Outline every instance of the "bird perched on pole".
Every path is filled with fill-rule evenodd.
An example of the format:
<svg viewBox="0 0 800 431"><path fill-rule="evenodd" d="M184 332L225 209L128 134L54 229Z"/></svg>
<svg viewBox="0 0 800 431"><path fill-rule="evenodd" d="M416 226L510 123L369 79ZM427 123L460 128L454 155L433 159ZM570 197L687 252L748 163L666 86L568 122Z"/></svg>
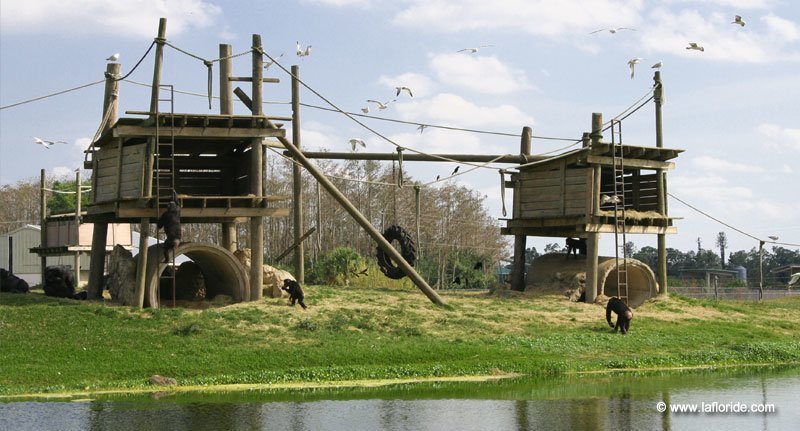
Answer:
<svg viewBox="0 0 800 431"><path fill-rule="evenodd" d="M107 58L106 60L110 62L115 62L119 59L120 55L119 53L115 53Z"/></svg>

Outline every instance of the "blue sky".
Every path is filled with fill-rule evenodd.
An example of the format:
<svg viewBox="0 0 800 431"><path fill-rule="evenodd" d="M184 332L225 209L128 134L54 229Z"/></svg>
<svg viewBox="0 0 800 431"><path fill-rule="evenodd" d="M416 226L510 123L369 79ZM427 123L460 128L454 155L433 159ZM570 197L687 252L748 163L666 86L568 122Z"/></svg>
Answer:
<svg viewBox="0 0 800 431"><path fill-rule="evenodd" d="M652 64L663 60L665 147L684 149L668 179L669 193L758 238L779 235L779 242L800 243L800 202L796 196L800 181L800 79L800 4L786 0L656 0L652 1L586 0L537 1L529 0L312 0L284 1L158 0L4 0L0 5L0 107L0 185L37 176L40 168L62 175L80 166L85 149L102 119L102 84L15 107L9 105L103 79L107 56L119 52L123 73L129 72L155 37L159 17L168 17L167 39L176 46L208 59L218 58L218 43L231 43L234 54L250 49L252 33L261 34L265 49L285 66L300 64L300 76L307 84L346 111L360 112L369 99L398 100L377 115L407 121L502 133L484 134L429 128L420 135L415 126L365 119L366 124L403 146L426 152L506 154L518 152L520 138L503 134L518 134L524 126L532 126L534 135L577 139L590 128L592 112L602 112L606 121L625 110L652 86ZM307 107L303 110L302 147L348 152L350 138L365 139L369 151L394 151L391 145L341 115ZM731 250L751 249L758 241L723 226L671 199L668 206L680 233L668 237L668 247L694 249L699 236L704 248L713 248L718 231L727 233ZM162 82L182 91L205 94L207 72L202 63L167 47ZM501 218L497 170L482 169L451 179L488 196L487 205L492 215ZM633 145L655 146L652 103L624 121L624 142ZM266 114L289 115L290 79L274 65L264 75L282 78L280 83L265 86ZM120 93L120 111L148 109L149 88L124 81ZM455 164L407 163L405 167L423 183L452 172ZM206 98L177 94L176 112L209 112ZM145 84L152 79L152 53L129 78ZM533 153L545 153L564 147L568 142L533 139ZM249 56L234 60L234 75L249 75ZM69 142L49 149L33 144L33 136ZM318 106L328 106L309 91L302 90L301 102ZM313 46L311 55L300 59L295 55L295 42ZM655 246L655 236L631 235L637 246ZM613 253L613 236L604 235L600 252ZM632 80L627 60L643 57ZM412 87L414 97L394 94L397 85ZM691 41L703 45L705 52L684 49ZM489 44L471 55L457 50ZM619 27L636 29L593 33L597 29ZM744 27L731 23L737 13L747 22ZM538 248L555 239L531 240ZM215 68L214 95L218 94ZM247 113L240 104L235 112Z"/></svg>

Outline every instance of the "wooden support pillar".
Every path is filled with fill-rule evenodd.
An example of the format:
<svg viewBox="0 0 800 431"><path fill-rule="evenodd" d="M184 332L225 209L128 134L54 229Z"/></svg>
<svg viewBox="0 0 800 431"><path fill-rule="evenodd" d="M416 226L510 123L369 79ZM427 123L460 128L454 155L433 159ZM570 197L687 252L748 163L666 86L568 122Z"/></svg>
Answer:
<svg viewBox="0 0 800 431"><path fill-rule="evenodd" d="M293 189L293 212L294 238L295 242L299 246L295 249L294 256L294 263L295 277L299 283L304 284L304 245L301 239L303 231L302 180L300 166L294 163L292 167ZM299 66L291 65L292 79L291 87L292 91L292 142L298 149L301 148L300 123L300 117Z"/></svg>
<svg viewBox="0 0 800 431"><path fill-rule="evenodd" d="M139 251L137 264L135 306L141 310L144 306L144 301L146 286L146 276L148 241L150 233L150 223L149 218L142 218L140 222L140 232ZM163 60L163 50L166 39L166 18L160 18L156 46L150 108L151 113L158 112L161 72ZM150 197L152 193L153 171L153 160L154 154L157 150L157 142L155 138L150 138L147 142L145 153L145 166L143 182L142 197ZM156 205L155 213L157 217L158 210ZM155 118L155 114L151 114L151 118Z"/></svg>
<svg viewBox="0 0 800 431"><path fill-rule="evenodd" d="M598 233L592 232L587 234L587 262L585 286L585 303L593 303L597 300L598 270L598 254L600 234Z"/></svg>
<svg viewBox="0 0 800 431"><path fill-rule="evenodd" d="M525 291L525 265L526 235L514 235L514 245L513 266L511 284L511 289L517 291ZM520 145L520 156L531 156L531 151L532 129L526 125L522 131ZM519 188L516 188L515 193L521 192ZM517 200L517 196L515 196L515 201Z"/></svg>
<svg viewBox="0 0 800 431"><path fill-rule="evenodd" d="M74 220L76 228L76 246L79 242L81 217L80 215L81 211L81 201L82 197L81 182L81 174L80 169L76 169L76 207ZM80 261L81 252L76 251L74 257L74 265L75 287L79 287L81 278L80 275L81 268Z"/></svg>
<svg viewBox="0 0 800 431"><path fill-rule="evenodd" d="M416 259L421 260L423 257L421 242L421 195L421 186L418 184L414 186L415 196L415 214L416 236L415 240L416 242L418 255Z"/></svg>
<svg viewBox="0 0 800 431"><path fill-rule="evenodd" d="M663 295L668 293L667 263L666 240L666 234L657 234L657 280L659 284L659 294ZM654 77L655 85L654 94L656 137L656 148L663 148L662 110L663 98L663 92L660 71L656 71ZM657 168L656 173L657 202L659 215L667 216L666 195L666 171Z"/></svg>
<svg viewBox="0 0 800 431"><path fill-rule="evenodd" d="M47 212L46 183L46 173L45 169L41 169L40 172L40 248L44 248L47 247L47 233L46 235L47 228L46 224ZM45 278L45 271L47 264L46 257L43 252L40 256L40 264L41 286L44 286Z"/></svg>
<svg viewBox="0 0 800 431"><path fill-rule="evenodd" d="M264 236L263 217L250 217L250 236L251 256L250 281L250 300L254 301L262 299L264 251ZM262 78L263 74L263 60L261 36L253 33L252 40L252 105L251 110L253 116L263 116L263 97L262 92L263 86ZM260 198L262 194L263 139L259 138L251 140L250 193ZM257 203L261 206L261 200L257 198Z"/></svg>
<svg viewBox="0 0 800 431"><path fill-rule="evenodd" d="M220 114L225 115L233 115L233 99L232 86L229 77L231 76L232 64L232 59L228 57L232 56L232 47L228 44L219 44L220 67L219 72ZM235 222L224 222L221 226L221 246L226 249L232 252L237 250L238 245Z"/></svg>
<svg viewBox="0 0 800 431"><path fill-rule="evenodd" d="M92 248L90 253L89 274L87 288L87 294L90 299L102 299L103 283L103 276L105 272L105 260L107 243L108 221L96 221L93 226ZM103 127L103 132L111 129L117 118L119 94L119 82L117 78L120 73L120 63L108 63L106 70L106 78L103 105L103 118L108 117ZM98 175L93 175L92 193L96 193L98 189L97 179ZM93 155L93 172L97 173L97 161ZM118 149L120 159L122 154L121 138Z"/></svg>

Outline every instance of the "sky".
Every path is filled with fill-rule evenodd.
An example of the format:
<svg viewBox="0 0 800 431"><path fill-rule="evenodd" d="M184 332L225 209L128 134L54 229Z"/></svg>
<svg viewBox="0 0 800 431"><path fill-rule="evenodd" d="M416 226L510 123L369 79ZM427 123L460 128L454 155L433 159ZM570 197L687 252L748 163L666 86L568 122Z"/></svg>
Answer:
<svg viewBox="0 0 800 431"><path fill-rule="evenodd" d="M152 77L153 52L134 68L157 34L159 17L166 17L168 42L201 58L217 59L220 43L231 44L234 54L250 50L253 34L261 34L265 51L287 68L297 63L303 82L341 110L358 113L368 105L374 115L397 120L489 132L480 133L431 127L419 132L416 125L360 118L367 125L400 146L428 153L518 154L519 135L524 125L533 128L533 154L554 154L574 148L569 141L542 138L576 139L591 128L591 113L600 112L607 121L629 108L652 88L653 64L662 60L664 147L684 150L668 175L668 192L708 215L669 197L668 207L679 233L667 237L667 246L683 250L713 249L718 232L726 232L729 250L751 250L762 239L777 235L779 243L800 244L800 108L800 3L787 0L492 0L238 0L3 0L0 11L0 186L38 177L40 168L52 175L74 175L102 119L103 84L13 106L21 102L103 80L107 57L117 52L127 80L120 88L120 114L148 109ZM301 140L304 150L350 151L350 138L364 139L368 152L393 152L395 146L340 113L305 106L301 112ZM218 113L218 104L208 110L206 68L201 61L166 47L162 83L192 94L175 94L175 112ZM445 180L471 188L484 196L491 216L502 219L498 173L496 164ZM623 143L655 147L654 107L652 101L623 121ZM290 116L290 78L274 65L264 75L281 79L279 84L265 84L266 115ZM455 163L404 163L412 177L426 183L454 171ZM300 92L303 104L332 108L305 86ZM250 55L233 59L234 75L250 75ZM628 235L638 248L656 245L656 235ZM614 235L601 236L601 254L614 254ZM34 143L33 137L67 142L47 149ZM540 250L556 238L530 238L528 243ZM309 57L296 56L296 43L313 46ZM381 111L366 100L395 101ZM414 95L396 94L396 86L409 86ZM214 67L213 94L218 95L218 69ZM704 47L704 52L685 49L691 41ZM640 57L632 78L628 61ZM731 24L739 14L747 25ZM236 114L249 113L237 103ZM480 47L474 54L462 49Z"/></svg>

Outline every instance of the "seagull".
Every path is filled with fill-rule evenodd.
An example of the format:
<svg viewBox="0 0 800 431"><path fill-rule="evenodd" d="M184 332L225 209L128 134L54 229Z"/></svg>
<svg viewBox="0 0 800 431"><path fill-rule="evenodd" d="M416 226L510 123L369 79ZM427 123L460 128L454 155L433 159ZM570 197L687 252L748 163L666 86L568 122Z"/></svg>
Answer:
<svg viewBox="0 0 800 431"><path fill-rule="evenodd" d="M311 45L309 45L303 49L299 43L299 42L300 41L296 42L296 55L299 57L309 56L311 52Z"/></svg>
<svg viewBox="0 0 800 431"><path fill-rule="evenodd" d="M395 87L397 91L395 96L399 96L402 91L404 91L408 93L410 97L414 97L410 88L405 86L400 86L402 87Z"/></svg>
<svg viewBox="0 0 800 431"><path fill-rule="evenodd" d="M628 64L630 68L631 72L631 79L635 78L634 77L635 65L640 63L643 58L635 58L628 61Z"/></svg>
<svg viewBox="0 0 800 431"><path fill-rule="evenodd" d="M621 202L620 197L616 195L611 196L607 195L601 195L601 205L606 205L604 204L612 203L617 204Z"/></svg>
<svg viewBox="0 0 800 431"><path fill-rule="evenodd" d="M768 236L768 238L774 241L776 241L780 238L777 236Z"/></svg>
<svg viewBox="0 0 800 431"><path fill-rule="evenodd" d="M366 148L366 146L365 142L361 139L355 138L353 138L349 140L350 145L351 143L352 151L356 151L357 145L359 145L364 148Z"/></svg>
<svg viewBox="0 0 800 431"><path fill-rule="evenodd" d="M421 124L417 127L417 131L418 129L421 135L422 134L424 130L424 129L428 127L428 125L422 124Z"/></svg>
<svg viewBox="0 0 800 431"><path fill-rule="evenodd" d="M691 50L697 50L702 52L704 51L704 47L700 46L699 44L695 42L691 42L688 47L687 47L684 49Z"/></svg>
<svg viewBox="0 0 800 431"><path fill-rule="evenodd" d="M365 114L369 113L370 111L369 106L367 106L362 108L361 107L361 111Z"/></svg>
<svg viewBox="0 0 800 431"><path fill-rule="evenodd" d="M67 144L67 142L63 141L44 140L36 137L33 137L35 145L36 144L41 145L47 149L49 149L51 145L58 144Z"/></svg>
<svg viewBox="0 0 800 431"><path fill-rule="evenodd" d="M457 52L464 52L469 51L469 53L473 54L478 52L480 48L491 47L494 45L488 44L486 45L481 45L477 47L466 48L458 50Z"/></svg>
<svg viewBox="0 0 800 431"><path fill-rule="evenodd" d="M389 101L385 102L381 102L376 100L368 99L367 102L374 103L378 105L378 110L383 110L387 109L389 104L396 101L396 99Z"/></svg>
<svg viewBox="0 0 800 431"><path fill-rule="evenodd" d="M106 60L111 62L115 62L119 59L120 55L119 53L115 53L107 58Z"/></svg>
<svg viewBox="0 0 800 431"><path fill-rule="evenodd" d="M263 64L264 69L266 70L271 66L280 58L285 54L283 53L282 53L276 58L268 61Z"/></svg>
<svg viewBox="0 0 800 431"><path fill-rule="evenodd" d="M621 27L615 27L617 28L599 29L591 32L588 34L593 34L604 31L608 31L609 33L614 34L620 30L624 30L637 31L637 30L633 28Z"/></svg>
<svg viewBox="0 0 800 431"><path fill-rule="evenodd" d="M735 18L733 22L730 23L733 24L737 24L743 27L747 24L746 23L742 18L740 15L735 15Z"/></svg>
<svg viewBox="0 0 800 431"><path fill-rule="evenodd" d="M458 173L459 169L460 166L456 166L456 167L452 173L451 172L451 176L452 176Z"/></svg>
<svg viewBox="0 0 800 431"><path fill-rule="evenodd" d="M658 62L652 65L651 68L655 69L659 69L663 66L663 62L662 61L658 61Z"/></svg>

